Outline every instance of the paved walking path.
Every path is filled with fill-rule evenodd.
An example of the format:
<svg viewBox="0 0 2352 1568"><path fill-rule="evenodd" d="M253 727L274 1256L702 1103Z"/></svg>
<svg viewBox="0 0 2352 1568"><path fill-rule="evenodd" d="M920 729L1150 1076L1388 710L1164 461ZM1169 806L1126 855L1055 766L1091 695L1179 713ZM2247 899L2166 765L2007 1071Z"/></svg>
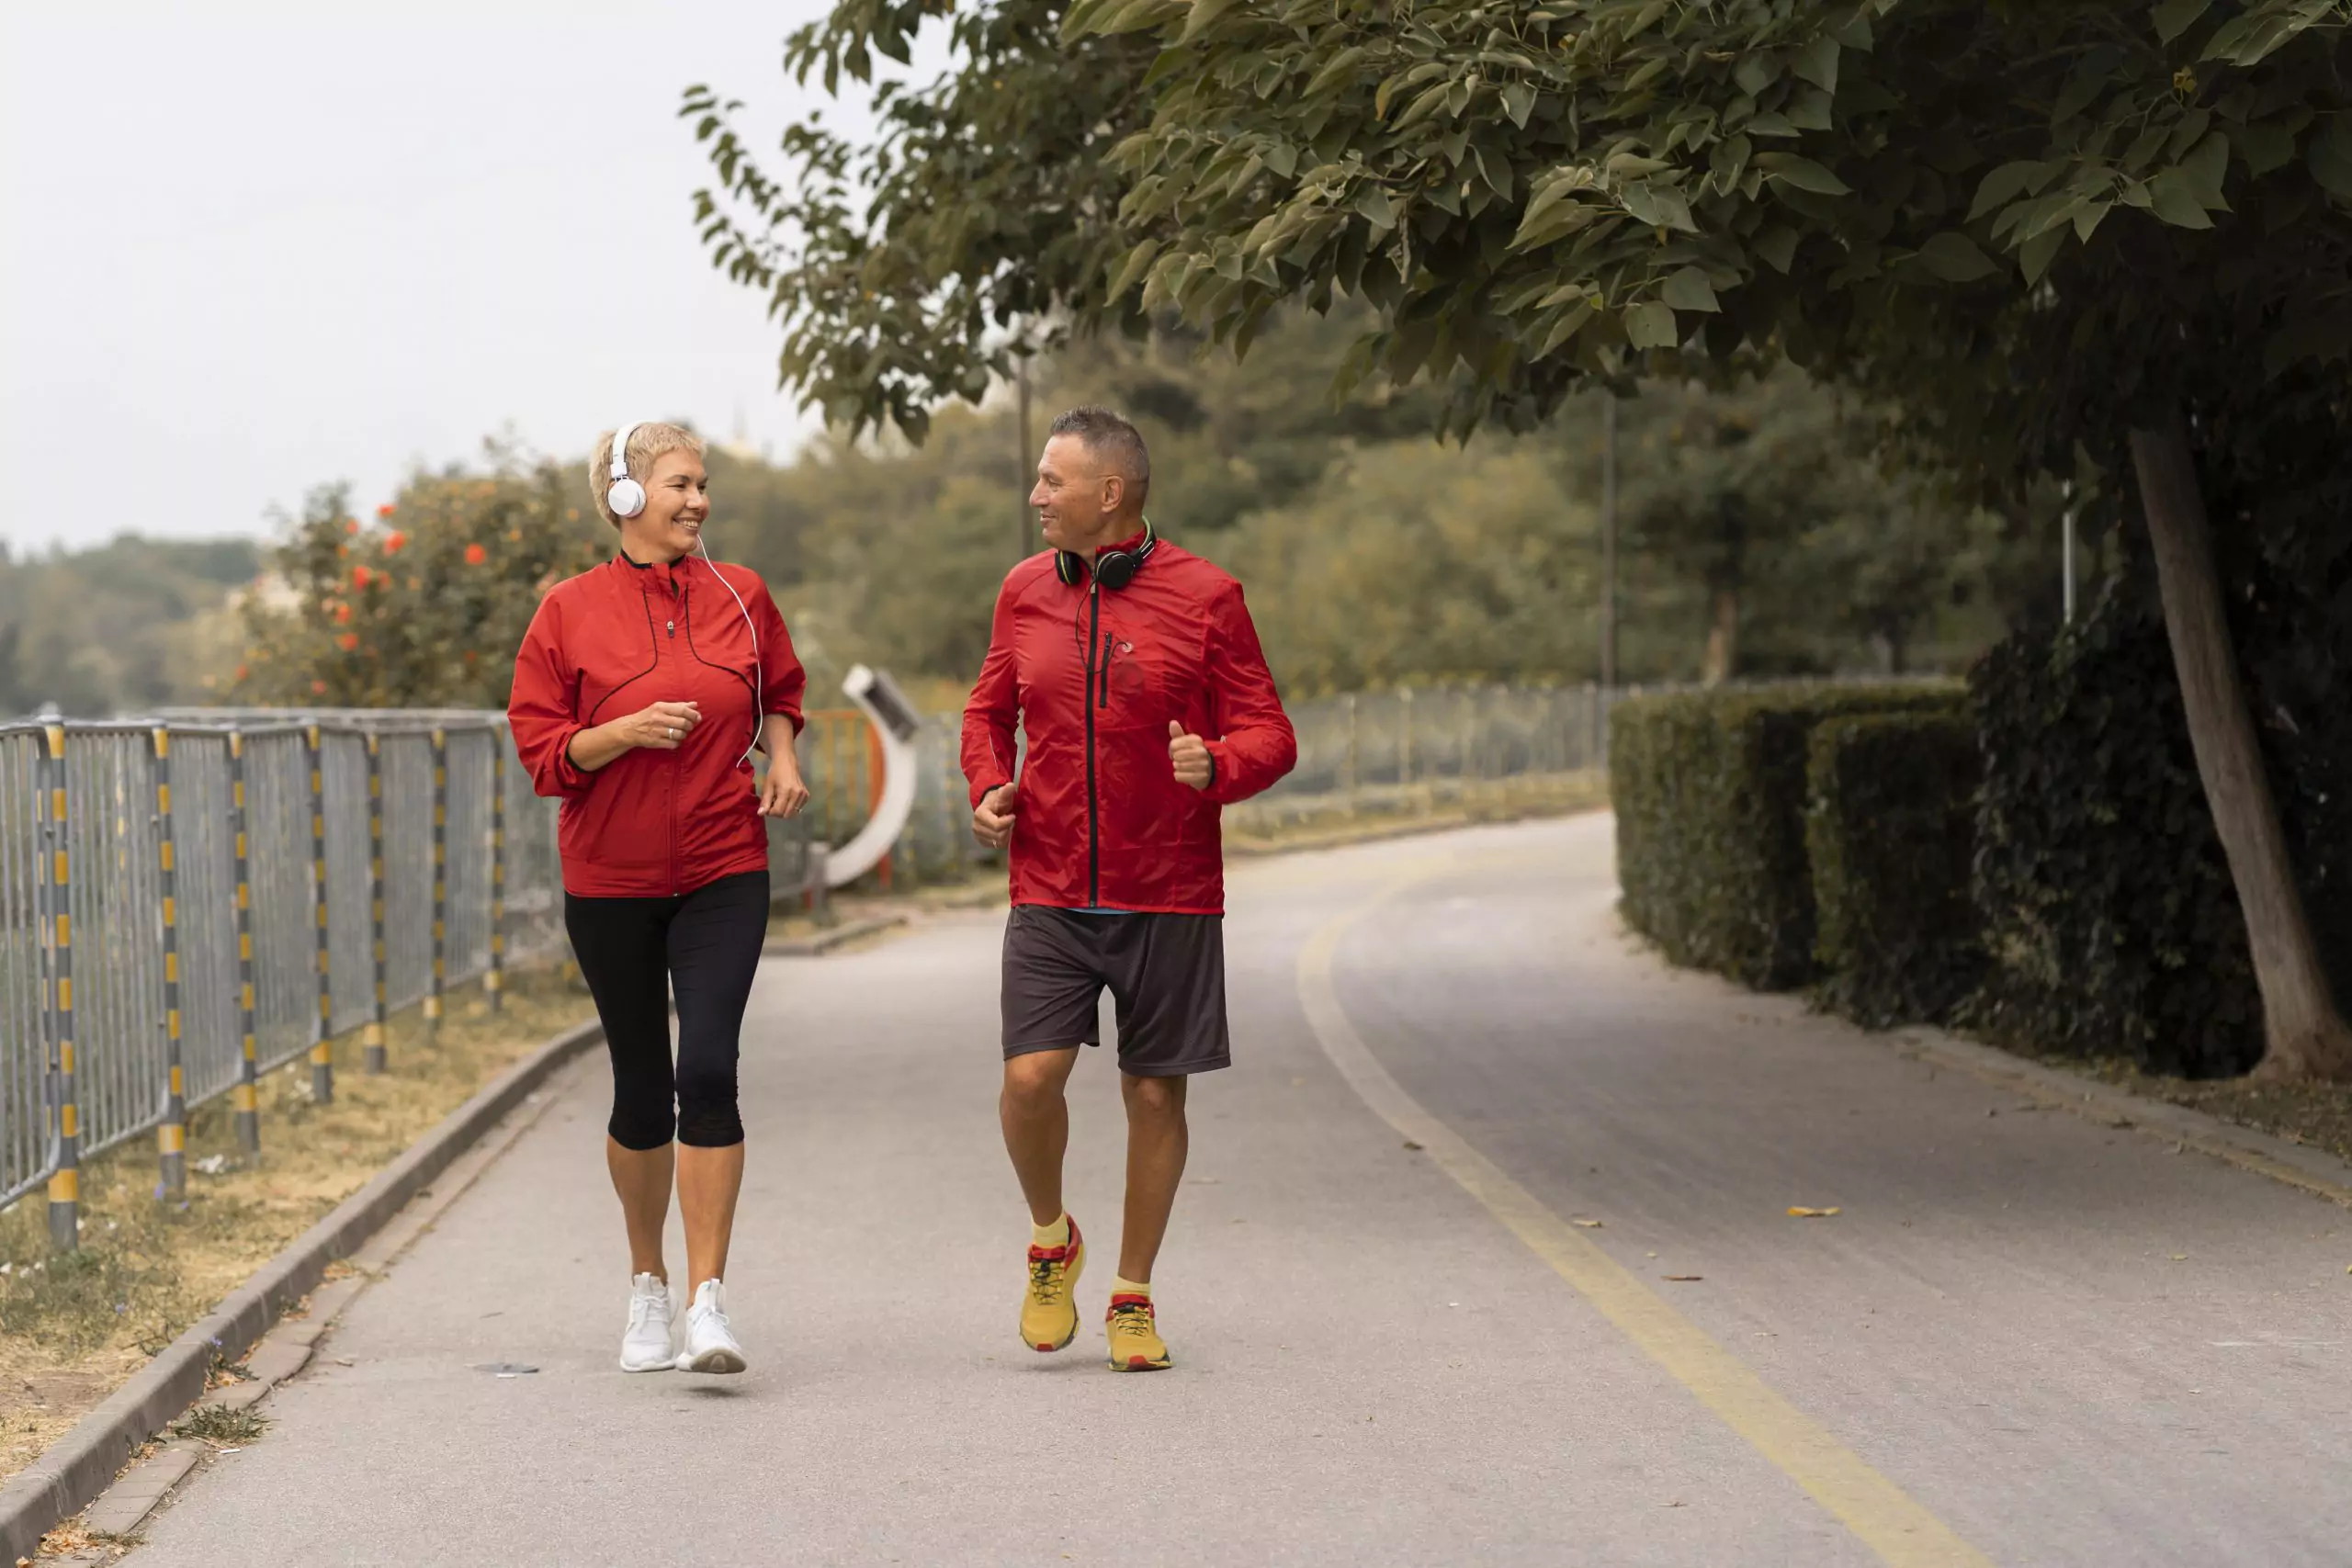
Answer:
<svg viewBox="0 0 2352 1568"><path fill-rule="evenodd" d="M947 916L872 951L770 964L752 1002L742 1099L752 1142L729 1297L756 1370L734 1381L616 1371L627 1265L600 1153L606 1089L600 1059L559 1079L553 1107L344 1318L309 1372L274 1395L266 1438L213 1462L148 1528L137 1568L228 1564L1385 1563L2342 1565L2352 1551L2352 1216L2322 1201L2139 1134L2045 1111L1775 1000L1661 968L1616 931L1606 819L1593 817L1250 863L1234 874L1228 939L1238 1066L1196 1086L1193 1165L1157 1286L1177 1369L1123 1378L1102 1369L1098 1321L1115 1255L1121 1125L1111 1062L1087 1060L1075 1084L1071 1202L1100 1249L1080 1293L1091 1328L1058 1358L1027 1352L1013 1335L1025 1221L994 1127L996 912Z"/></svg>

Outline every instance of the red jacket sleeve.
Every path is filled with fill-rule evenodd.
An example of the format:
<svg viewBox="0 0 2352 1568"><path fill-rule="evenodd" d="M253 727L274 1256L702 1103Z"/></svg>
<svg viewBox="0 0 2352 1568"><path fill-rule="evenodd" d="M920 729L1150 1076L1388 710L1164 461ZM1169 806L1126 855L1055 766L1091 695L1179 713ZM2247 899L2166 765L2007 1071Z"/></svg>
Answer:
<svg viewBox="0 0 2352 1568"><path fill-rule="evenodd" d="M568 754L571 739L585 727L578 717L579 675L564 652L562 600L553 592L541 601L517 654L508 711L510 728L519 757L539 795L570 799L583 797L594 784L594 775L577 766Z"/></svg>
<svg viewBox="0 0 2352 1568"><path fill-rule="evenodd" d="M1221 592L1211 607L1206 661L1215 737L1206 741L1215 767L1205 795L1220 805L1240 801L1269 787L1290 772L1296 762L1296 741L1238 583Z"/></svg>
<svg viewBox="0 0 2352 1568"><path fill-rule="evenodd" d="M763 715L782 715L791 721L796 736L805 728L804 704L808 676L793 648L788 629L763 581L752 573L748 604L758 631Z"/></svg>
<svg viewBox="0 0 2352 1568"><path fill-rule="evenodd" d="M975 809L989 791L1014 780L1018 713L1018 680L1012 637L1012 580L1009 576L1000 592L993 615L989 650L964 714L960 756Z"/></svg>

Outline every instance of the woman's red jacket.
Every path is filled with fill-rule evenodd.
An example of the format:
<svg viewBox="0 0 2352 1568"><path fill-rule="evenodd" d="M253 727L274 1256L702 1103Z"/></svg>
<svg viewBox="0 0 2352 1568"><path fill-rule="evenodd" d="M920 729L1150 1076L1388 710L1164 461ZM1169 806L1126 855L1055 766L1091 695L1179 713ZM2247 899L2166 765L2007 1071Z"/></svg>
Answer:
<svg viewBox="0 0 2352 1568"><path fill-rule="evenodd" d="M995 609L989 649L963 719L962 759L973 802L1014 777L1016 725L1024 742L1010 851L1012 902L1073 908L1102 908L1136 912L1221 913L1224 909L1220 807L1264 790L1294 767L1297 747L1237 581L1209 562L1161 539L1128 587L1114 591L1062 582L1049 552L1022 562L1005 580ZM1209 788L1198 791L1173 777L1170 722L1205 740L1215 768Z"/></svg>
<svg viewBox="0 0 2352 1568"><path fill-rule="evenodd" d="M540 795L560 798L560 840L565 889L579 897L675 897L728 875L768 868L768 840L746 751L758 729L753 712L785 716L799 730L806 678L782 618L759 575L745 568L689 558L651 568L620 557L557 585L542 601L518 653L508 714L516 749ZM664 701L697 703L702 718L678 750L631 749L593 773L573 763L569 750L575 734Z"/></svg>

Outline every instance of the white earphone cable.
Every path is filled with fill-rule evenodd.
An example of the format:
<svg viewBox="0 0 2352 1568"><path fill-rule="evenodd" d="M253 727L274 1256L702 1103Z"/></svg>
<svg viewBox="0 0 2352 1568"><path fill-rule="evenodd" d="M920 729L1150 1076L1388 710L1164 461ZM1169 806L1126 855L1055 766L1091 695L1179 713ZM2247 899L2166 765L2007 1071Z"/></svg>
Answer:
<svg viewBox="0 0 2352 1568"><path fill-rule="evenodd" d="M696 547L714 577L725 587L735 603L750 634L754 656L753 670L754 704L752 740L741 760L748 762L756 749L764 728L763 697L763 667L756 627L742 599L715 566L698 530L696 536Z"/></svg>

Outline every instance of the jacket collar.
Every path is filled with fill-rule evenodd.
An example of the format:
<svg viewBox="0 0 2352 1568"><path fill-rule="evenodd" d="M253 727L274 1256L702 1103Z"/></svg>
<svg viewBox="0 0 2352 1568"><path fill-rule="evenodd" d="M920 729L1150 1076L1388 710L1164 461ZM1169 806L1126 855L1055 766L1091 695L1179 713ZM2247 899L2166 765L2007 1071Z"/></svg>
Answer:
<svg viewBox="0 0 2352 1568"><path fill-rule="evenodd" d="M628 556L625 549L616 548L612 563L625 580L634 583L645 592L667 592L674 593L684 580L691 576L695 569L695 558L690 555L669 563L640 562Z"/></svg>

